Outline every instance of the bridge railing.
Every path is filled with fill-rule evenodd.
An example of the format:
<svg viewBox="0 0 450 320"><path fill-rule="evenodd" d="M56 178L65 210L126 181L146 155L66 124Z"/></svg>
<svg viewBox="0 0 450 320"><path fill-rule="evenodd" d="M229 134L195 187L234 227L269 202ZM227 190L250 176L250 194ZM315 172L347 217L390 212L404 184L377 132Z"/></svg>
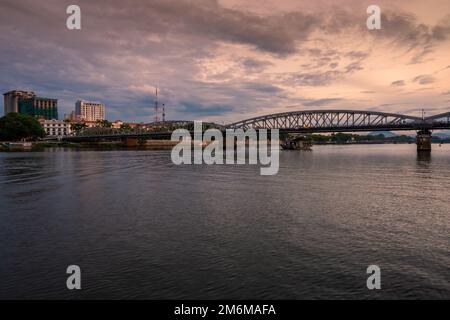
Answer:
<svg viewBox="0 0 450 320"><path fill-rule="evenodd" d="M168 121L166 122L161 122L153 123L146 125L142 127L132 128L118 128L98 127L84 128L75 133L74 136L79 137L97 137L106 136L110 137L117 136L129 136L146 135L154 133L167 132L172 132L177 129L185 129L189 131L194 131L194 121ZM223 126L213 123L208 123L204 122L203 125L203 130L214 128L222 129Z"/></svg>
<svg viewBox="0 0 450 320"><path fill-rule="evenodd" d="M128 134L132 135L135 134L142 134L148 132L148 130L139 128L128 129L108 128L95 127L93 128L86 128L79 131L75 134L75 135L79 137L100 136L120 136Z"/></svg>

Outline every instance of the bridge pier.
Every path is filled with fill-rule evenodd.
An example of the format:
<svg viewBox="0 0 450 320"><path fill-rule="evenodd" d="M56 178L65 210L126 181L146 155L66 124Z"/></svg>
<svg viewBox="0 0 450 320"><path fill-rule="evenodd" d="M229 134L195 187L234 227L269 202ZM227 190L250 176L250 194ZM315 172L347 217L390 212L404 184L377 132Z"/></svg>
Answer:
<svg viewBox="0 0 450 320"><path fill-rule="evenodd" d="M417 149L419 152L426 151L431 151L432 148L431 143L432 134L430 130L428 129L423 129L419 131L418 130L416 139Z"/></svg>
<svg viewBox="0 0 450 320"><path fill-rule="evenodd" d="M138 139L136 138L132 138L126 137L128 138L122 139L123 146L124 145L126 147L134 147L138 146L139 142L138 144Z"/></svg>

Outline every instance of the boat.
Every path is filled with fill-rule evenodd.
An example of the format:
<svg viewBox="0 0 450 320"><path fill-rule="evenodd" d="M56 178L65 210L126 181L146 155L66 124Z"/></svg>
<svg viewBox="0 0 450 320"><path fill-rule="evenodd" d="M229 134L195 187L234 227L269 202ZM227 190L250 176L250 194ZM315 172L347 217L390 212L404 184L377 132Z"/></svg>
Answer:
<svg viewBox="0 0 450 320"><path fill-rule="evenodd" d="M292 138L288 138L281 144L281 148L284 150L303 150L308 151L312 150L312 142L307 140L304 136L299 136Z"/></svg>
<svg viewBox="0 0 450 320"><path fill-rule="evenodd" d="M15 149L13 150L20 149L31 149L32 147L32 142L6 142L8 143L3 143L3 146L9 149Z"/></svg>

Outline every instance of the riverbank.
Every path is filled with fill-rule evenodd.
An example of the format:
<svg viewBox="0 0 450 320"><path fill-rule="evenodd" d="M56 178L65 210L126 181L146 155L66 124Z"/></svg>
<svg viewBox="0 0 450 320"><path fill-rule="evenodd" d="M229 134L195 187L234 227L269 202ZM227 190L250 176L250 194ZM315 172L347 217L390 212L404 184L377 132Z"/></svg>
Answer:
<svg viewBox="0 0 450 320"><path fill-rule="evenodd" d="M0 152L25 151L43 151L47 149L56 148L87 150L127 150L131 149L148 150L169 150L179 142L169 141L171 140L150 140L146 141L140 141L130 144L119 142L103 142L75 143L69 142L47 141L42 141L34 142L30 145L21 147L18 143L13 145L11 142L0 142Z"/></svg>
<svg viewBox="0 0 450 320"><path fill-rule="evenodd" d="M97 142L81 143L63 142L51 141L33 142L31 147L25 147L21 148L18 144L13 147L8 146L9 142L0 142L0 152L27 151L33 151L38 152L53 148L73 149L82 150L95 150L99 151L108 150L171 150L179 142L167 140L147 140L149 141L138 142L129 144L121 142ZM342 142L320 141L315 141L311 146L318 145L378 145L401 144L414 144L414 142L409 142L403 141L399 142L395 141L354 141ZM445 144L449 142L433 142L436 144Z"/></svg>

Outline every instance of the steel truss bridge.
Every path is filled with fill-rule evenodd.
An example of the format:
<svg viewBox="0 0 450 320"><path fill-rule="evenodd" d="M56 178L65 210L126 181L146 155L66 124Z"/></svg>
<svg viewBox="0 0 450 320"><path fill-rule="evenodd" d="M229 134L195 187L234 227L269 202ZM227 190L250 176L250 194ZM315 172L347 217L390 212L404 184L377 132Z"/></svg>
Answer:
<svg viewBox="0 0 450 320"><path fill-rule="evenodd" d="M312 111L299 111L273 114L244 120L224 126L212 123L203 123L203 129L216 128L224 131L228 129L241 129L245 130L252 129L258 130L263 129L278 129L282 132L291 133L322 133L376 131L407 131L430 132L434 130L450 129L450 112L422 118L407 115L370 111L346 110L316 110ZM148 128L130 129L92 128L83 129L75 135L63 138L63 140L77 142L90 141L94 142L127 139L159 139L170 138L172 130L183 128L193 132L194 126L194 121L167 121L150 124Z"/></svg>
<svg viewBox="0 0 450 320"><path fill-rule="evenodd" d="M278 129L285 132L300 133L354 132L367 131L380 131L417 130L450 129L450 112L425 118L422 118L400 114L368 111L342 110L317 110L315 111L300 111L274 114L252 118L228 125L227 128L236 129Z"/></svg>

